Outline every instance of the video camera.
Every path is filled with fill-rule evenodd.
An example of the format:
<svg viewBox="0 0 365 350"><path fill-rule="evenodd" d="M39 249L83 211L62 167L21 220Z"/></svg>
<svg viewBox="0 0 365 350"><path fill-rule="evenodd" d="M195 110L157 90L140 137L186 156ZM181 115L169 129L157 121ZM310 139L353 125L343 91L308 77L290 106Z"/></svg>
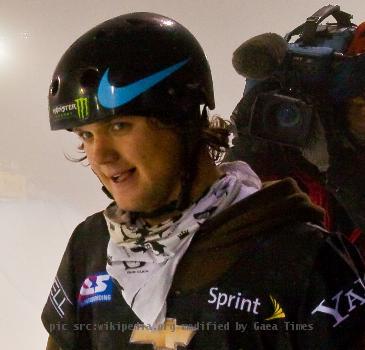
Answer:
<svg viewBox="0 0 365 350"><path fill-rule="evenodd" d="M284 38L276 34L270 33L263 34L250 39L241 45L233 54L233 65L237 72L247 78L244 96L255 86L264 82L271 82L272 89L259 92L252 106L249 127L250 133L257 137L275 142L300 148L304 147L314 121L317 103L339 103L364 88L365 76L364 70L365 64L365 55L347 56L346 51L354 35L357 26L351 22L352 15L341 11L339 6L328 5L317 11L302 24L287 34ZM336 23L321 24L330 14L334 17ZM358 76L359 69L363 75Z"/></svg>

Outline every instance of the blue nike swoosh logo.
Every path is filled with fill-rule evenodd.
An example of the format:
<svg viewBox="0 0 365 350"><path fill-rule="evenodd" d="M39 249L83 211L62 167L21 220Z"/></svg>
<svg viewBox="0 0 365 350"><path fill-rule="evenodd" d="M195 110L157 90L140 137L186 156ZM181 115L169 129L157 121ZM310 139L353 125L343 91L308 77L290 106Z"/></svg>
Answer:
<svg viewBox="0 0 365 350"><path fill-rule="evenodd" d="M116 87L110 84L108 79L109 67L105 72L100 82L98 89L98 98L99 102L103 107L111 109L119 107L127 103L148 90L178 70L190 60L186 59L180 62L160 71L132 83L122 87Z"/></svg>

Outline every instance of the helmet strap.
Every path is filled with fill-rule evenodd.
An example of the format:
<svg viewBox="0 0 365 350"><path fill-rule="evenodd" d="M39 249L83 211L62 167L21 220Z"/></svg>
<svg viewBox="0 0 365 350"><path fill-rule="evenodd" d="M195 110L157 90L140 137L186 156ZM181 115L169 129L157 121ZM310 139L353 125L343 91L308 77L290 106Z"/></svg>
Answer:
<svg viewBox="0 0 365 350"><path fill-rule="evenodd" d="M207 106L208 105L204 105L199 120L193 120L187 123L186 127L186 131L182 137L183 151L183 161L186 165L186 169L183 173L181 177L181 189L177 204L177 209L181 211L185 209L190 205L191 201L191 193L195 178L196 178L198 165L197 167L199 153L200 149L200 136L199 134L204 121L208 119Z"/></svg>
<svg viewBox="0 0 365 350"><path fill-rule="evenodd" d="M104 185L102 186L102 190L106 196L110 199L114 200L113 196L112 195Z"/></svg>

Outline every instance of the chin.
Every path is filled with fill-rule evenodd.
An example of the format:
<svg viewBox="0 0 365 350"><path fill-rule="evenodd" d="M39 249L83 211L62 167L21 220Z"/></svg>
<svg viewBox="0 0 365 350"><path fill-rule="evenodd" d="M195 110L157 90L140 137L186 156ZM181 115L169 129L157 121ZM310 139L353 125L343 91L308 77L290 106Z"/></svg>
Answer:
<svg viewBox="0 0 365 350"><path fill-rule="evenodd" d="M139 212L144 211L146 210L145 206L137 204L138 203L133 203L133 201L124 199L119 199L115 197L114 198L114 199L118 207L119 208L124 211L131 212Z"/></svg>
<svg viewBox="0 0 365 350"><path fill-rule="evenodd" d="M121 210L133 212L142 212L147 213L152 212L157 209L175 200L179 196L168 193L164 194L162 190L158 189L155 191L151 191L145 190L145 187L139 191L126 191L120 192L114 190L113 197L117 205Z"/></svg>
<svg viewBox="0 0 365 350"><path fill-rule="evenodd" d="M124 203L126 203L125 201L121 201L115 200L116 203L119 209L121 209L121 210L129 212L130 211L138 211L135 206L131 205L127 205Z"/></svg>

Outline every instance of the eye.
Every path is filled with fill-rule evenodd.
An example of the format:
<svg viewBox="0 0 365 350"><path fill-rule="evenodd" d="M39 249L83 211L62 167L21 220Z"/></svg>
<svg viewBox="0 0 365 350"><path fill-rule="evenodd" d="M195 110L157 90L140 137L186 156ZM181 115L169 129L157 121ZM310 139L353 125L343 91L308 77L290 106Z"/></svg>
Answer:
<svg viewBox="0 0 365 350"><path fill-rule="evenodd" d="M119 131L127 129L129 126L130 128L130 123L123 121L115 121L111 123L111 129L114 131Z"/></svg>
<svg viewBox="0 0 365 350"><path fill-rule="evenodd" d="M92 136L93 136L91 132L87 131L78 131L77 134L83 141L86 141L90 140Z"/></svg>

